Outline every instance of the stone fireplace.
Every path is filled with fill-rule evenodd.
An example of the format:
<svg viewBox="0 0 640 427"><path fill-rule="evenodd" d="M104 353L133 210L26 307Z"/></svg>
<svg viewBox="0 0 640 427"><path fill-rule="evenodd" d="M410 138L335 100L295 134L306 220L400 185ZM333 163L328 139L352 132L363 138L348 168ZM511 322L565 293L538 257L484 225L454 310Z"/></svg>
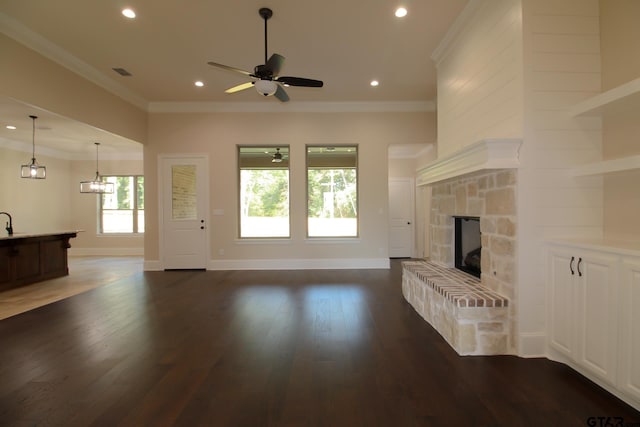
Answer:
<svg viewBox="0 0 640 427"><path fill-rule="evenodd" d="M427 261L437 266L455 270L455 229L456 217L472 217L479 218L481 238L481 274L476 286L492 291L508 300L505 323L507 339L504 352L515 354L517 324L516 323L517 253L517 216L516 207L518 152L521 140L489 140L479 142L420 171L417 184L430 186L432 196L429 228L430 244L430 256ZM462 341L459 346L471 347ZM482 354L477 351L469 354ZM479 323L475 329L481 329Z"/></svg>
<svg viewBox="0 0 640 427"><path fill-rule="evenodd" d="M471 216L480 218L482 274L481 284L513 300L515 296L515 285L516 201L515 197L516 187L516 172L512 170L482 172L432 185L432 190L430 234L431 242L431 261L449 267L454 267L454 234L456 216Z"/></svg>

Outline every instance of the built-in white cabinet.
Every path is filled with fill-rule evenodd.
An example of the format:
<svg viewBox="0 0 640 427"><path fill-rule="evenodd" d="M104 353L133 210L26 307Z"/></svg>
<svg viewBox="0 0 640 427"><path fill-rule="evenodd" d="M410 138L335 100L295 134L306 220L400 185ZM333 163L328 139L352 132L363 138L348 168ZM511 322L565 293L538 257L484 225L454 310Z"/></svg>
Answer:
<svg viewBox="0 0 640 427"><path fill-rule="evenodd" d="M550 327L549 342L554 348L572 359L582 367L601 379L614 384L616 376L617 308L618 303L616 286L617 260L616 256L572 248L556 248L550 251Z"/></svg>
<svg viewBox="0 0 640 427"><path fill-rule="evenodd" d="M619 381L620 387L627 393L633 396L640 401L640 278L640 258L632 257L626 257L622 259L621 276L621 283L622 287L621 300L620 348L621 358Z"/></svg>
<svg viewBox="0 0 640 427"><path fill-rule="evenodd" d="M598 245L554 242L549 244L547 252L548 345L551 358L566 362L594 381L602 385L636 407L640 407L640 252L626 248L607 247L597 248Z"/></svg>

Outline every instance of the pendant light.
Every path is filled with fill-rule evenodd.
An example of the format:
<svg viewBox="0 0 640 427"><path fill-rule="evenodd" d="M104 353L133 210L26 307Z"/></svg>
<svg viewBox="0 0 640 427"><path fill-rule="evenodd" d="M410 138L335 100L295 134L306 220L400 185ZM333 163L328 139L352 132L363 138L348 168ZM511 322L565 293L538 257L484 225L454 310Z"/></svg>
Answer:
<svg viewBox="0 0 640 427"><path fill-rule="evenodd" d="M95 141L96 149L96 173L95 177L93 181L82 181L80 184L80 192L83 193L106 194L112 194L114 191L114 184L109 182L103 182L99 174L98 161L98 150L100 143Z"/></svg>
<svg viewBox="0 0 640 427"><path fill-rule="evenodd" d="M40 179L46 179L46 167L38 164L35 157L35 120L39 117L32 115L28 116L32 119L33 126L32 143L32 158L30 164L25 164L21 166L21 178Z"/></svg>

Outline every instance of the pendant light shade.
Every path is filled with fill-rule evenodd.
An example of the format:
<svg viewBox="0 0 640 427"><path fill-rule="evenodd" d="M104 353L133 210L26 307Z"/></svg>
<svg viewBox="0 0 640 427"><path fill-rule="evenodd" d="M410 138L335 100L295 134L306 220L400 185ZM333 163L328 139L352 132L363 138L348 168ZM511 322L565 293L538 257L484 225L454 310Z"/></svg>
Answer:
<svg viewBox="0 0 640 427"><path fill-rule="evenodd" d="M80 184L80 192L83 193L106 194L112 194L114 191L114 184L112 183L102 181L102 180L99 174L98 161L98 151L100 143L97 142L93 144L97 145L96 146L96 174L94 180L90 181L82 181Z"/></svg>
<svg viewBox="0 0 640 427"><path fill-rule="evenodd" d="M40 179L46 179L46 167L38 164L35 157L35 121L37 118L37 116L31 115L29 116L32 120L32 125L33 129L32 136L32 156L31 163L27 164L23 164L21 167L21 178Z"/></svg>

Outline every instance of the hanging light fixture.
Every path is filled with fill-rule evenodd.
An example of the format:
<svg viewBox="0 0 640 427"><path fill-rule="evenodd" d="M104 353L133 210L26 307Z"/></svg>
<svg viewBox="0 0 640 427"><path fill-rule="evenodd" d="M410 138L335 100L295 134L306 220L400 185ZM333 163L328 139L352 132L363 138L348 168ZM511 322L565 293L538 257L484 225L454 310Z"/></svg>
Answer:
<svg viewBox="0 0 640 427"><path fill-rule="evenodd" d="M100 143L95 142L96 148L96 173L95 177L93 181L82 181L80 184L80 192L83 193L106 194L112 194L114 191L114 184L109 182L103 182L99 174L98 161L98 150Z"/></svg>
<svg viewBox="0 0 640 427"><path fill-rule="evenodd" d="M40 179L46 179L46 167L38 164L35 157L35 120L39 117L32 115L28 116L32 119L33 126L32 141L32 158L30 164L25 164L21 166L21 178Z"/></svg>

